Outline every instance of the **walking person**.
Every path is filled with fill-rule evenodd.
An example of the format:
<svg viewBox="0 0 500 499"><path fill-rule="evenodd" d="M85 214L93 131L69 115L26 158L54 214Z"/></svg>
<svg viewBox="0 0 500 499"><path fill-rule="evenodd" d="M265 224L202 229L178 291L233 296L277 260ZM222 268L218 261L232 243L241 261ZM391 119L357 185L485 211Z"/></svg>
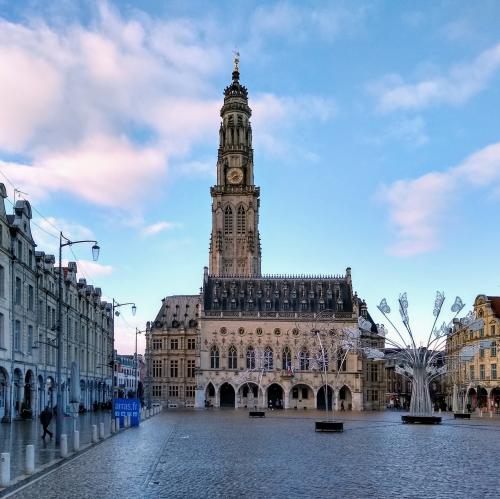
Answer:
<svg viewBox="0 0 500 499"><path fill-rule="evenodd" d="M45 437L47 434L51 437L49 438L52 439L53 434L48 428L52 418L52 414L47 405L40 415L40 421L42 425L43 429L43 434L41 438L45 441Z"/></svg>

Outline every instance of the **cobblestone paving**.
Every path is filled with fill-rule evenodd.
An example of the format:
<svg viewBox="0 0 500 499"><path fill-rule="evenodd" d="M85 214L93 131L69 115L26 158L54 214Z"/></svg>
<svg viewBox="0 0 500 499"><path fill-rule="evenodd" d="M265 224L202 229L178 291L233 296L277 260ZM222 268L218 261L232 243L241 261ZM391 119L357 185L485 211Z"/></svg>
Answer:
<svg viewBox="0 0 500 499"><path fill-rule="evenodd" d="M44 442L41 438L43 430L39 420L14 421L10 424L0 424L0 452L9 452L11 461L11 479L24 474L26 444L35 444L35 466L39 467L50 462L60 455L55 445L55 433L56 421L54 416L48 429L53 432L54 436L51 441L47 435ZM80 446L91 442L92 425L96 424L99 430L99 422L105 422L105 435L109 436L111 424L111 412L88 412L77 417L77 428L80 433ZM68 451L73 452L73 439L74 419L66 416L63 421L63 431L68 437Z"/></svg>
<svg viewBox="0 0 500 499"><path fill-rule="evenodd" d="M340 434L314 433L314 421L323 415L311 412L271 412L263 419L250 419L244 411L208 411L169 411L150 419L141 425L104 442L50 474L16 493L15 498L31 498L41 494L45 498L73 498L96 497L121 498L361 498L403 497L408 498L496 498L500 497L500 481L498 467L500 460L500 420L487 418L468 421L455 421L445 414L442 426L402 425L399 413L344 413L345 431Z"/></svg>

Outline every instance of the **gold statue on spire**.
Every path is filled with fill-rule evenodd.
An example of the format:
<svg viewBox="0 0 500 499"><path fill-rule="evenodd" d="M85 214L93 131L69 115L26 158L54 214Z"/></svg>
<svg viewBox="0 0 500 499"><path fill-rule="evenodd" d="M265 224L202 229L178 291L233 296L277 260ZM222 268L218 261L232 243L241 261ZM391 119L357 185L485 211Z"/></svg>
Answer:
<svg viewBox="0 0 500 499"><path fill-rule="evenodd" d="M234 56L234 60L233 58L234 64L234 70L235 72L239 72L239 68L240 56L239 51L235 50L233 52Z"/></svg>

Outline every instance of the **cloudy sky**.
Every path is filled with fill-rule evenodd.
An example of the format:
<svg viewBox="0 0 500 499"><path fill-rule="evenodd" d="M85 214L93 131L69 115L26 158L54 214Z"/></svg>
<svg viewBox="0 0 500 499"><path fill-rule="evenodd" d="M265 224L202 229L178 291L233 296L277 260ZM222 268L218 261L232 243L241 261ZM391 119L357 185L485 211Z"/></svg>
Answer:
<svg viewBox="0 0 500 499"><path fill-rule="evenodd" d="M458 293L469 307L478 293L500 294L500 62L499 3L493 0L477 3L455 1L389 2L300 2L68 1L0 1L0 168L12 202L15 185L32 203L38 249L54 253L58 228L72 238L95 237L102 247L99 263L90 262L90 249L79 245L65 259L78 259L82 277L102 288L105 297L138 303L135 319L126 308L117 321L117 346L121 352L133 352L134 330L155 316L165 295L198 293L207 262L211 216L209 188L214 182L222 90L230 80L233 49L241 52L241 81L248 86L253 117L256 183L261 186L261 231L264 273L341 274L350 265L356 291L366 299L374 319L382 321L376 306L384 296L393 307L400 291L408 291L411 317L423 338L432 322L432 307L436 290L445 291L448 307Z"/></svg>

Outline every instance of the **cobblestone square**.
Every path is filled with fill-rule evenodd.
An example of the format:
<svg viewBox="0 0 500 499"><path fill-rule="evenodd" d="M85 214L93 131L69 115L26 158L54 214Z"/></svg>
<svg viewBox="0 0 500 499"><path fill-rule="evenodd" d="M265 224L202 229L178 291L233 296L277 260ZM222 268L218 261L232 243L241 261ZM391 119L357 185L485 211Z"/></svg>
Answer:
<svg viewBox="0 0 500 499"><path fill-rule="evenodd" d="M499 418L474 418L470 421L455 421L449 413L443 415L443 424L434 426L402 425L399 412L344 413L345 431L340 434L314 433L314 420L324 418L324 413L313 411L269 411L264 419L250 419L246 411L212 410L207 411L166 411L134 428L109 439L16 493L12 497L31 498L41 494L46 498L73 498L96 497L125 498L188 498L333 497L337 498L394 497L422 498L433 497L498 497L500 493L500 480L498 475L500 424ZM470 472L470 463L475 463L473 476Z"/></svg>

